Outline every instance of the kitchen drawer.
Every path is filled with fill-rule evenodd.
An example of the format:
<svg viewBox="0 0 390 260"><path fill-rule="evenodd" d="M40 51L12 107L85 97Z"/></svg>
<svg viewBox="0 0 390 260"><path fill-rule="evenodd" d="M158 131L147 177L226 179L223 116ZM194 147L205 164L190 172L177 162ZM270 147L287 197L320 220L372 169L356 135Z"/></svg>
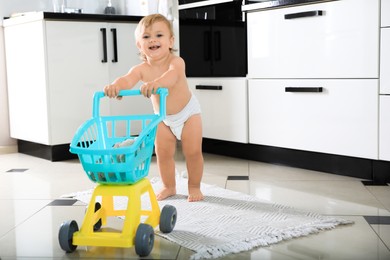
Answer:
<svg viewBox="0 0 390 260"><path fill-rule="evenodd" d="M200 103L202 111L203 131L203 137L208 138L235 142L244 143L248 143L247 88L247 80L244 78L189 78L188 80L190 88L197 97Z"/></svg>
<svg viewBox="0 0 390 260"><path fill-rule="evenodd" d="M247 17L248 31L248 78L378 78L379 71L378 67L379 21L379 5L378 0L344 0L338 1L262 11L248 13ZM299 16L309 15L307 18Z"/></svg>
<svg viewBox="0 0 390 260"><path fill-rule="evenodd" d="M390 96L386 95L381 95L380 98L380 108L379 135L379 159L382 160L390 161Z"/></svg>
<svg viewBox="0 0 390 260"><path fill-rule="evenodd" d="M381 27L390 27L390 0L381 0Z"/></svg>
<svg viewBox="0 0 390 260"><path fill-rule="evenodd" d="M390 28L382 28L381 31L381 38L380 59L380 93L383 94L390 94Z"/></svg>
<svg viewBox="0 0 390 260"><path fill-rule="evenodd" d="M318 152L374 159L378 159L378 80L373 79L357 80L248 80L249 109L249 143Z"/></svg>

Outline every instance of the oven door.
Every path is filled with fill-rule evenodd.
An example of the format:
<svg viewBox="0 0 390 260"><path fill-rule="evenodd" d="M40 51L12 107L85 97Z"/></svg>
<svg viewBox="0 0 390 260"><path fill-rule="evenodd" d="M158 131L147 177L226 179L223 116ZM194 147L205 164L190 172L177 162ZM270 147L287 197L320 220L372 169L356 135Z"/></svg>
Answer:
<svg viewBox="0 0 390 260"><path fill-rule="evenodd" d="M245 22L238 21L232 22L221 22L206 20L180 20L180 56L186 61L186 70L187 76L192 77L244 77L247 73L247 47L246 27Z"/></svg>

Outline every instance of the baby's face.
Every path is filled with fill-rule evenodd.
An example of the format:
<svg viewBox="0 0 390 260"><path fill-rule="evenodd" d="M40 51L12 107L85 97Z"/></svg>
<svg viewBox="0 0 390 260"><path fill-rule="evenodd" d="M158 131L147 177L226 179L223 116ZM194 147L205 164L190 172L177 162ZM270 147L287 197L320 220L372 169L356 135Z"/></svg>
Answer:
<svg viewBox="0 0 390 260"><path fill-rule="evenodd" d="M138 37L137 46L141 52L145 54L149 59L157 59L170 53L170 51L173 47L174 39L170 32L168 26L163 22L157 22L146 28L142 28Z"/></svg>

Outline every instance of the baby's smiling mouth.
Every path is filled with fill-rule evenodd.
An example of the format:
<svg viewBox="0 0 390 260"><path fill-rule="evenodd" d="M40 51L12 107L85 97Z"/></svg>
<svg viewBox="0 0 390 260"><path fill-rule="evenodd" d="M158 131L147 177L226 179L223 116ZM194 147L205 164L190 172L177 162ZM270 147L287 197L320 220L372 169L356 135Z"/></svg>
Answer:
<svg viewBox="0 0 390 260"><path fill-rule="evenodd" d="M156 45L152 45L154 46L150 46L149 49L152 50L156 50L160 48L160 46Z"/></svg>

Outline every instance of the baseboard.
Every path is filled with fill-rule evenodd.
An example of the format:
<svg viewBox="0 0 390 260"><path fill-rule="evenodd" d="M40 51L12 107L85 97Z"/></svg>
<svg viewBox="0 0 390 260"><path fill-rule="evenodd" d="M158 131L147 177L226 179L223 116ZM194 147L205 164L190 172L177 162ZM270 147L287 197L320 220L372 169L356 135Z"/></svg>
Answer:
<svg viewBox="0 0 390 260"><path fill-rule="evenodd" d="M390 183L390 162L345 156L305 151L260 145L237 143L204 138L203 141L203 152L211 153L239 158L288 166L340 175L354 177L369 180L380 183Z"/></svg>
<svg viewBox="0 0 390 260"><path fill-rule="evenodd" d="M69 152L69 144L53 145L54 146L41 144L22 140L17 140L18 148L18 152L41 158L46 159L52 161L60 161L72 159L77 158L77 155L73 154Z"/></svg>
<svg viewBox="0 0 390 260"><path fill-rule="evenodd" d="M17 145L14 145L10 146L0 146L0 154L6 154L17 153L18 151L18 147Z"/></svg>

